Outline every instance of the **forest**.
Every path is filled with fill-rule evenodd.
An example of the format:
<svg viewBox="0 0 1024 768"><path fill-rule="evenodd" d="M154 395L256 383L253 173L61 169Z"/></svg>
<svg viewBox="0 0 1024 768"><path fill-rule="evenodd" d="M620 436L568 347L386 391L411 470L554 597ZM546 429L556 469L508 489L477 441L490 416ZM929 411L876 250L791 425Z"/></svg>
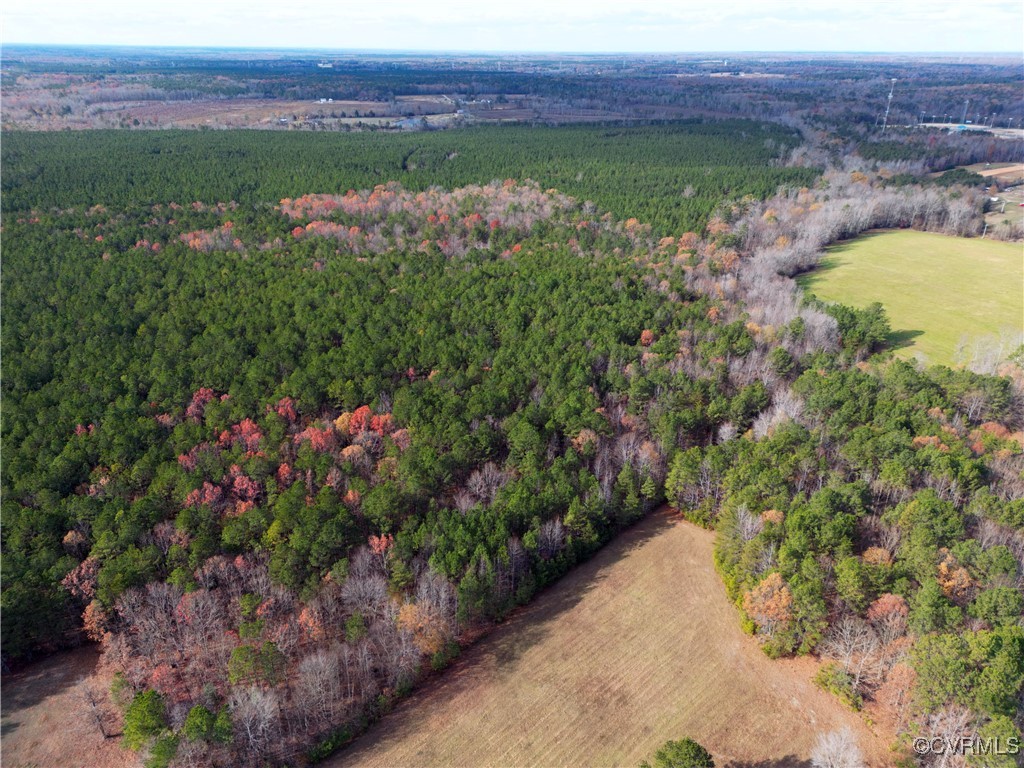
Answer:
<svg viewBox="0 0 1024 768"><path fill-rule="evenodd" d="M818 682L855 708L879 700L895 715L901 730L1019 736L1024 634L1020 624L1024 519L1022 357L986 372L916 367L888 355L889 326L881 306L863 310L805 300L790 277L813 265L822 246L879 225L976 234L983 199L968 187L892 183L894 174L869 156L855 172L788 163L801 138L778 126L735 120L632 127L496 127L418 135L105 132L4 135L3 516L3 653L8 663L87 638L102 644L124 715L124 742L154 765L288 764L322 759L395 702L429 669L444 669L475 630L499 619L665 500L717 533L716 564L741 621L771 656L815 653L829 660Z"/></svg>
<svg viewBox="0 0 1024 768"><path fill-rule="evenodd" d="M484 126L467 130L391 136L385 141L370 133L300 135L261 131L215 132L163 131L159 133L114 131L51 133L12 132L4 135L3 211L101 205L118 206L229 201L249 206L317 192L370 188L394 180L411 190L421 191L435 185L449 188L507 178L532 179L543 185L591 202L621 218L636 217L666 233L698 230L722 200L750 195L770 198L780 185L806 185L816 177L813 169L783 167L775 161L799 143L799 133L781 126L744 121L693 121L663 126L552 127Z"/></svg>

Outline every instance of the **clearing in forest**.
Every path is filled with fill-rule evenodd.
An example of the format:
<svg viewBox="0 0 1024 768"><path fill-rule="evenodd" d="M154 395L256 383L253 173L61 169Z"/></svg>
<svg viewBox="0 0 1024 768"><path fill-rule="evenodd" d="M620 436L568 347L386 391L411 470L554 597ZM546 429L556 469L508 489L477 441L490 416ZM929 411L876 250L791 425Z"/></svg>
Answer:
<svg viewBox="0 0 1024 768"><path fill-rule="evenodd" d="M110 717L111 709L106 695L112 679L96 670L100 655L95 645L57 653L3 678L2 726L3 768L41 768L48 766L67 768L138 768L142 762L137 754L121 747L120 738L105 738L97 719L97 713L103 717L108 734L120 733L120 724ZM95 709L90 703L90 697L98 704Z"/></svg>
<svg viewBox="0 0 1024 768"><path fill-rule="evenodd" d="M1024 178L1024 163L1002 163L992 164L986 163L982 164L981 163L971 166L967 166L967 169L987 178L991 178L996 181L1002 183L1020 183Z"/></svg>
<svg viewBox="0 0 1024 768"><path fill-rule="evenodd" d="M667 740L690 736L709 748L720 766L805 766L817 733L850 724L873 766L888 763L887 736L872 734L857 716L810 682L817 665L810 659L772 661L763 655L756 641L741 632L739 618L711 564L714 534L660 511L618 537L589 562L578 567L468 651L454 666L426 685L325 766L425 767L430 766L603 766L640 764Z"/></svg>
<svg viewBox="0 0 1024 768"><path fill-rule="evenodd" d="M916 357L929 364L949 365L970 361L977 348L994 346L997 339L1018 337L1024 327L1024 260L1020 244L905 230L872 233L832 246L818 268L800 279L802 286L822 300L864 308L873 302L880 302L887 312L893 331L893 340L903 357Z"/></svg>

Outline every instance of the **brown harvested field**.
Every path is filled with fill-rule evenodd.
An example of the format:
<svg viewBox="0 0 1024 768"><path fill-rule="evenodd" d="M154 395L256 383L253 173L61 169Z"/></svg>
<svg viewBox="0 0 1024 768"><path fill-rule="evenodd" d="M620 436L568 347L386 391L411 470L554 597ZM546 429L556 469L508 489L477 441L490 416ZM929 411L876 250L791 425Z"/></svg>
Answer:
<svg viewBox="0 0 1024 768"><path fill-rule="evenodd" d="M1019 163L1013 164L1008 163L991 166L987 166L975 172L980 176L1002 178L1017 180L1024 176L1024 163Z"/></svg>
<svg viewBox="0 0 1024 768"><path fill-rule="evenodd" d="M995 181L1002 185L1020 182L1024 177L1024 163L988 163L982 162L969 165L959 166L955 169L949 169L928 173L928 178L937 178L950 171L961 169Z"/></svg>
<svg viewBox="0 0 1024 768"><path fill-rule="evenodd" d="M344 120L354 122L356 111L368 122L374 122L376 118L364 118L371 111L377 119L384 118L389 122L402 117L408 112L427 115L452 111L452 106L439 101L413 100L394 103L363 101L335 101L327 104L312 100L296 101L265 99L232 99L228 100L180 101L154 102L119 106L127 120L138 119L141 123L170 127L196 127L206 125L217 126L248 127L273 124L280 119L332 119L332 123Z"/></svg>
<svg viewBox="0 0 1024 768"><path fill-rule="evenodd" d="M1020 164L1000 164L989 166L980 164L976 166L967 167L972 170L976 168L975 172L984 177L993 179L1004 184L1011 184L1020 183L1024 178L1024 163Z"/></svg>
<svg viewBox="0 0 1024 768"><path fill-rule="evenodd" d="M755 640L741 633L737 614L712 566L713 534L662 511L625 533L465 653L453 667L416 692L327 765L393 768L439 766L585 766L638 765L667 740L690 736L709 748L720 766L773 768L809 766L808 755L818 733L845 725L854 729L872 767L890 764L889 735L872 733L859 717L810 683L817 664L810 659L771 661L762 654Z"/></svg>
<svg viewBox="0 0 1024 768"><path fill-rule="evenodd" d="M4 112L4 125L39 130L82 129L101 127L134 126L144 128L278 128L302 124L308 121L331 126L346 124L390 124L411 114L415 116L449 116L454 114L454 104L430 97L409 97L393 102L340 100L322 103L316 100L248 99L243 98L157 101L124 100L92 103L87 107L62 116L36 116L23 104L18 104L18 94Z"/></svg>
<svg viewBox="0 0 1024 768"><path fill-rule="evenodd" d="M0 744L3 768L135 768L142 763L133 752L120 748L120 739L103 737L86 697L90 688L98 696L108 689L110 681L95 672L100 653L94 648L86 647L74 651L58 653L19 672L5 675L2 681L2 718L0 722Z"/></svg>

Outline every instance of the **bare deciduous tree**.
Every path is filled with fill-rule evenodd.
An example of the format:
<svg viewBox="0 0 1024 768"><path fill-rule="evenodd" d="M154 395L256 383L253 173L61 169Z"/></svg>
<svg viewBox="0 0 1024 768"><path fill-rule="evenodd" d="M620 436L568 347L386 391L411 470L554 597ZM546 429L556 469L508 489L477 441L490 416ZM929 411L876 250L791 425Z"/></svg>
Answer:
<svg viewBox="0 0 1024 768"><path fill-rule="evenodd" d="M358 612L366 616L376 616L382 613L390 601L387 589L387 580L381 574L372 574L364 576L350 575L342 587L341 594L346 608L353 613Z"/></svg>
<svg viewBox="0 0 1024 768"><path fill-rule="evenodd" d="M556 555L561 549L565 541L565 531L561 519L556 517L542 524L538 536L538 554L544 559L550 559Z"/></svg>
<svg viewBox="0 0 1024 768"><path fill-rule="evenodd" d="M863 756L852 731L848 726L836 731L820 734L811 753L811 761L813 768L864 768L865 764Z"/></svg>
<svg viewBox="0 0 1024 768"><path fill-rule="evenodd" d="M458 601L457 592L450 582L443 576L428 568L420 576L417 581L416 598L416 604L426 610L431 617L439 621L444 626L449 637L456 637L458 629L457 624Z"/></svg>
<svg viewBox="0 0 1024 768"><path fill-rule="evenodd" d="M468 491L464 490L460 490L453 495L453 503L456 509L464 515L468 513L477 503L476 497Z"/></svg>
<svg viewBox="0 0 1024 768"><path fill-rule="evenodd" d="M334 648L317 650L304 658L298 665L298 685L299 701L305 717L320 726L330 722L334 714L336 705L341 698L341 677L340 668L341 662L338 648Z"/></svg>
<svg viewBox="0 0 1024 768"><path fill-rule="evenodd" d="M832 625L821 649L824 654L840 662L845 670L851 677L855 688L859 688L864 678L876 672L880 657L881 643L877 634L870 624L858 617L849 615Z"/></svg>
<svg viewBox="0 0 1024 768"><path fill-rule="evenodd" d="M275 734L279 714L278 699L275 691L254 686L234 688L230 697L228 704L238 741L250 752L257 755L262 754Z"/></svg>
<svg viewBox="0 0 1024 768"><path fill-rule="evenodd" d="M498 490L509 481L509 475L492 462L487 462L480 468L471 473L466 484L467 490L475 496L485 506L489 506L493 501Z"/></svg>
<svg viewBox="0 0 1024 768"><path fill-rule="evenodd" d="M750 541L756 537L763 529L763 522L760 516L752 513L746 505L742 505L737 509L736 518L736 522L737 532L744 541Z"/></svg>
<svg viewBox="0 0 1024 768"><path fill-rule="evenodd" d="M928 715L921 724L923 732L941 741L942 744L959 744L961 740L973 737L974 733L972 713L966 708L956 705L949 705ZM954 749L946 749L931 752L923 758L923 763L930 768L962 768L966 763L965 756Z"/></svg>

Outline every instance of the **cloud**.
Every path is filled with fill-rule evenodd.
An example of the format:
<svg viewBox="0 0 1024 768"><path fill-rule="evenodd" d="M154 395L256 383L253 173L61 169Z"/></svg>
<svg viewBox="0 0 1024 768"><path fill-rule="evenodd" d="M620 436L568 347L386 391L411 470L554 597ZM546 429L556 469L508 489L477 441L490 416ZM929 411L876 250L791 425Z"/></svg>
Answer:
<svg viewBox="0 0 1024 768"><path fill-rule="evenodd" d="M3 14L5 40L19 42L256 46L289 47L457 49L623 51L754 50L926 50L1015 51L1024 49L1024 7L1016 0L974 0L970 3L947 0L845 0L773 0L738 0L714 4L701 0L525 0L485 3L475 0L388 0L384 2L340 2L225 0L176 0L172 3L63 0L7 0Z"/></svg>

